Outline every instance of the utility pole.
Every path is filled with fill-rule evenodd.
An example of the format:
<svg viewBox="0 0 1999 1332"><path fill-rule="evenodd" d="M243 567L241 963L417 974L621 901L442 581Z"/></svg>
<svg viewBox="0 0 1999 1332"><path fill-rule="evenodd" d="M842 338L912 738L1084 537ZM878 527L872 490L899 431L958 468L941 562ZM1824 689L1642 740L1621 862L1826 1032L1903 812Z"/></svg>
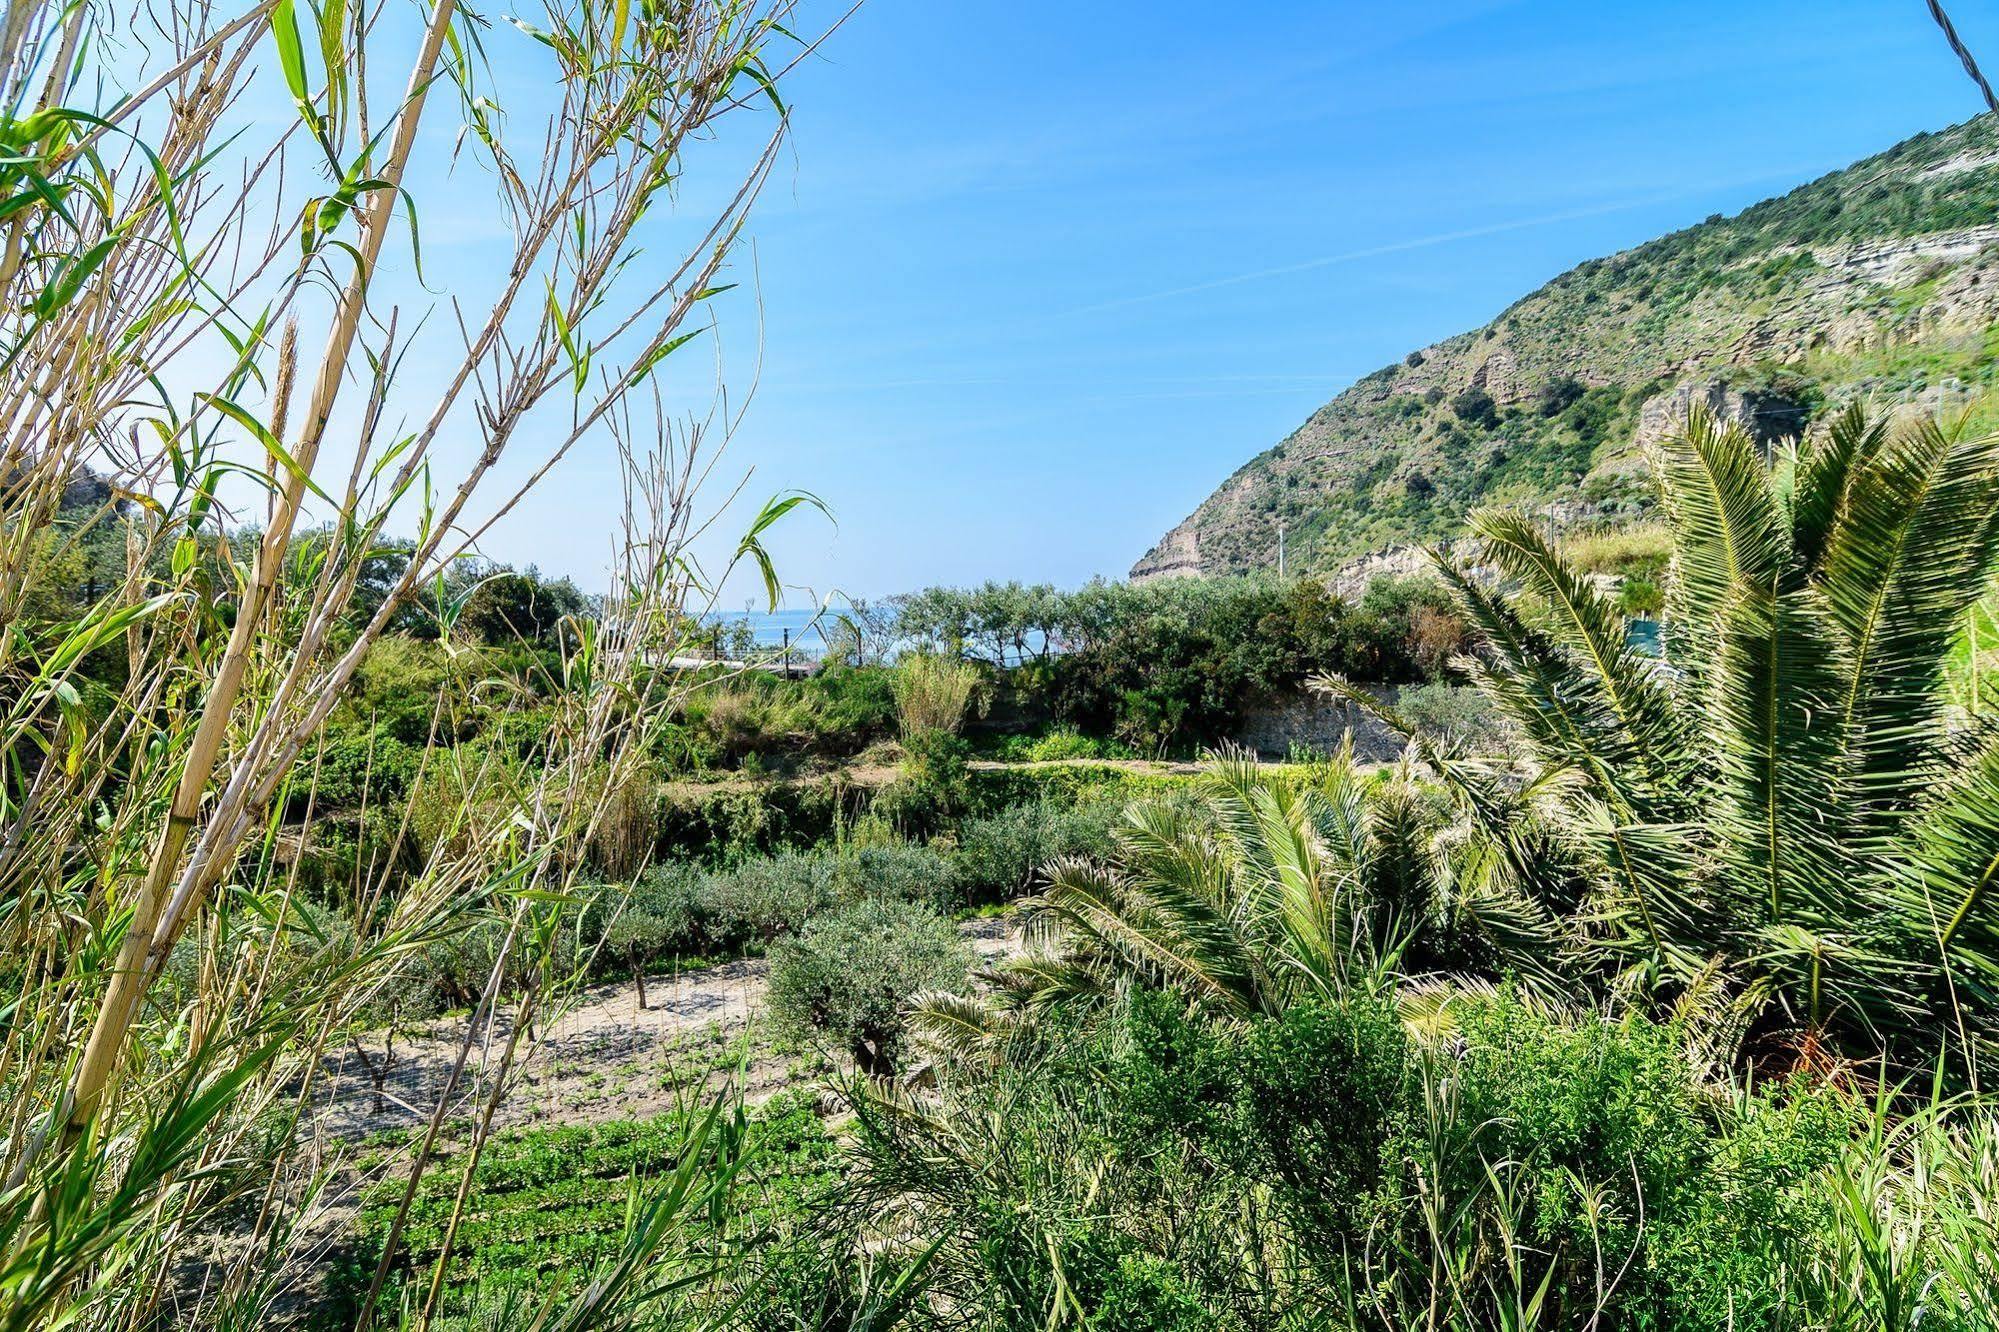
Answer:
<svg viewBox="0 0 1999 1332"><path fill-rule="evenodd" d="M1286 574L1286 525L1280 521L1278 537L1278 574L1280 581L1284 581Z"/></svg>

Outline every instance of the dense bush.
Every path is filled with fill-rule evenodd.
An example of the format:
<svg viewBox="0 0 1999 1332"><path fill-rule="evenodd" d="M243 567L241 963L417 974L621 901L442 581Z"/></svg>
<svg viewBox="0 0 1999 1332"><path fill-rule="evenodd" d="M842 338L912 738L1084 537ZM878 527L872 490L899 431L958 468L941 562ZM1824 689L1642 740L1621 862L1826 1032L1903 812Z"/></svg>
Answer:
<svg viewBox="0 0 1999 1332"><path fill-rule="evenodd" d="M902 735L906 743L913 737L927 732L958 733L978 685L978 672L956 657L919 651L906 656L895 669L893 691Z"/></svg>
<svg viewBox="0 0 1999 1332"><path fill-rule="evenodd" d="M657 810L655 849L662 858L695 860L705 864L726 864L787 849L805 849L832 840L840 827L858 819L871 800L867 790L834 780L805 780L711 786L668 784Z"/></svg>
<svg viewBox="0 0 1999 1332"><path fill-rule="evenodd" d="M681 770L737 766L752 754L765 761L806 756L847 757L896 732L896 672L878 666L846 667L835 665L802 679L786 679L757 670L717 678L691 693L660 757Z"/></svg>
<svg viewBox="0 0 1999 1332"><path fill-rule="evenodd" d="M1556 1020L1505 996L1463 1001L1450 1026L1418 1040L1385 999L1306 1005L1243 1023L1212 1021L1157 993L1140 991L1105 1021L1050 1025L1004 1067L959 1071L921 1121L880 1106L863 1107L857 1171L842 1185L848 1207L889 1196L918 1200L924 1237L943 1237L934 1285L981 1326L1034 1327L1067 1288L1084 1323L1122 1304L1114 1272L1158 1273L1177 1327L1508 1327L1507 1310L1537 1305L1535 1326L1777 1329L1799 1311L1797 1270L1825 1259L1833 1224L1827 1185L1864 1113L1837 1090L1784 1087L1731 1099L1702 1090L1675 1029L1585 1016Z"/></svg>
<svg viewBox="0 0 1999 1332"><path fill-rule="evenodd" d="M1332 670L1355 679L1399 683L1435 676L1464 644L1464 628L1450 616L1443 590L1426 579L1383 580L1356 602L1337 597L1315 579L1173 579L1134 585L1094 582L1073 592L996 583L973 589L932 588L899 600L899 630L929 654L960 654L995 671L991 726L1033 733L1048 725L1093 741L1112 741L1144 753L1191 750L1228 737L1250 705L1294 690L1314 670ZM1064 757L1059 740L1041 757Z"/></svg>
<svg viewBox="0 0 1999 1332"><path fill-rule="evenodd" d="M607 887L583 911L579 925L580 944L587 949L603 944L602 965L607 970L636 971L672 958L719 957L761 951L780 938L796 933L813 918L844 905L867 901L920 903L943 910L955 902L954 870L944 855L921 845L895 844L805 852L787 851L714 870L683 861L656 866L629 888Z"/></svg>
<svg viewBox="0 0 1999 1332"><path fill-rule="evenodd" d="M1245 1040L1233 1040L1189 1016L1178 999L1156 992L1138 994L1110 1073L1121 1090L1122 1116L1116 1129L1136 1148L1156 1147L1162 1133L1192 1144L1216 1165L1245 1179L1268 1181L1323 1253L1336 1253L1372 1219L1374 1200L1382 1188L1386 1143L1402 1126L1412 1079L1408 1037L1390 1005L1362 1000L1343 1007L1304 1006L1250 1028Z"/></svg>
<svg viewBox="0 0 1999 1332"><path fill-rule="evenodd" d="M1477 429L1486 429L1496 426L1500 419L1497 406L1491 394L1481 387L1467 387L1452 399L1451 406L1455 415L1466 424Z"/></svg>
<svg viewBox="0 0 1999 1332"><path fill-rule="evenodd" d="M1421 609L1444 610L1442 590L1415 580L1377 583L1357 605L1336 598L1315 580L1291 583L1168 580L1172 591L1096 589L1101 604L1084 603L1071 627L1070 651L1054 661L1047 692L1050 713L1090 734L1112 736L1144 752L1196 748L1231 736L1249 705L1294 691L1307 674L1328 669L1351 678L1397 682L1423 677L1416 620Z"/></svg>
<svg viewBox="0 0 1999 1332"><path fill-rule="evenodd" d="M904 1011L911 997L925 991L963 986L972 966L971 954L948 919L922 904L871 897L812 919L773 950L769 979L769 1005L778 1023L798 1034L821 1034L842 1044L861 1071L872 1077L893 1076L902 1062L905 1027Z"/></svg>
<svg viewBox="0 0 1999 1332"><path fill-rule="evenodd" d="M1395 702L1396 710L1420 731L1453 740L1479 753L1490 753L1503 748L1505 741L1504 723L1484 695L1472 686L1454 685L1438 682L1409 687L1400 692Z"/></svg>
<svg viewBox="0 0 1999 1332"><path fill-rule="evenodd" d="M955 832L956 847L951 856L953 876L963 902L976 905L1008 900L1029 888L1039 869L1061 858L1073 856L1103 857L1110 851L1110 826L1117 807L1102 801L1080 804L1042 800L1008 806L989 816L966 820Z"/></svg>
<svg viewBox="0 0 1999 1332"><path fill-rule="evenodd" d="M877 793L871 805L871 816L907 836L924 836L938 831L968 808L972 798L971 746L961 737L942 730L928 729L906 734L903 744L904 759L899 779Z"/></svg>

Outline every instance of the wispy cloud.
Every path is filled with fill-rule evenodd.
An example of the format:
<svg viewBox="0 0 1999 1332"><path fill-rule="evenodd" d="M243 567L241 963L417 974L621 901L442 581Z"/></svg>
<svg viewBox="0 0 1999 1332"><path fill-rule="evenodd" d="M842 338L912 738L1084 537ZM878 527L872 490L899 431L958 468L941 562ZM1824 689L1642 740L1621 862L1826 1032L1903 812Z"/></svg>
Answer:
<svg viewBox="0 0 1999 1332"><path fill-rule="evenodd" d="M1759 173L1756 177L1706 183L1695 188L1648 193L1619 200L1462 229L1402 239L1284 265L1247 271L1171 288L1115 298L1057 312L1053 318L1076 317L1178 298L1408 251L1623 212L1703 194L1716 189L1761 183L1772 179L1792 177L1791 171Z"/></svg>

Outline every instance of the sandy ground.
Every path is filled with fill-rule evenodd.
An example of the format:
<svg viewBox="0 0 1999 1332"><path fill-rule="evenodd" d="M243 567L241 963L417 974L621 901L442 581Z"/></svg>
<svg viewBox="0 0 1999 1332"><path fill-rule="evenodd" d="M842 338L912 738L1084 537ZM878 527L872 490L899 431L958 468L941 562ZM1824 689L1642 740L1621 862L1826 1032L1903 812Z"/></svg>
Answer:
<svg viewBox="0 0 1999 1332"><path fill-rule="evenodd" d="M588 986L551 1022L533 1031L534 1041L494 1119L504 1127L587 1122L660 1113L679 1104L693 1084L708 1082L714 1068L740 1069L740 1083L750 1100L760 1100L793 1083L833 1071L830 1052L783 1045L760 1027L768 964L762 959L746 959L674 975L648 976L643 1010L634 981ZM467 1018L442 1019L394 1042L395 1054L379 1100L361 1055L352 1046L328 1054L319 1130L333 1139L351 1139L383 1130L412 1127L429 1119L465 1037ZM1004 917L963 921L960 931L978 954L991 963L1018 952L1017 929ZM497 1061L509 1033L502 1021L476 1040L453 1114L471 1116L488 1092L471 1074L486 1051ZM382 1058L383 1041L378 1036L361 1042L371 1062Z"/></svg>

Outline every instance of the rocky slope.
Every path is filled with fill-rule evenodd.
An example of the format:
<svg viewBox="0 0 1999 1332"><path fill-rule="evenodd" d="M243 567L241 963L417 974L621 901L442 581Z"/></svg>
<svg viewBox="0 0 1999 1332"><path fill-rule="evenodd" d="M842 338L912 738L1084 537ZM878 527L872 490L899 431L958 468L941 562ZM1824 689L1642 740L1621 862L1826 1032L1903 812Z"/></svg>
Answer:
<svg viewBox="0 0 1999 1332"><path fill-rule="evenodd" d="M1649 505L1641 448L1699 398L1771 439L1795 433L1829 405L1863 393L1888 406L1987 410L1986 393L1999 371L1999 122L1986 116L1946 131L1924 135L1779 197L1573 269L1516 303L1487 326L1421 349L1353 384L1283 441L1245 464L1132 568L1132 578L1247 572L1272 566L1282 523L1292 570L1332 572L1385 547L1449 536L1475 503L1518 503L1542 510L1558 523L1629 520Z"/></svg>

